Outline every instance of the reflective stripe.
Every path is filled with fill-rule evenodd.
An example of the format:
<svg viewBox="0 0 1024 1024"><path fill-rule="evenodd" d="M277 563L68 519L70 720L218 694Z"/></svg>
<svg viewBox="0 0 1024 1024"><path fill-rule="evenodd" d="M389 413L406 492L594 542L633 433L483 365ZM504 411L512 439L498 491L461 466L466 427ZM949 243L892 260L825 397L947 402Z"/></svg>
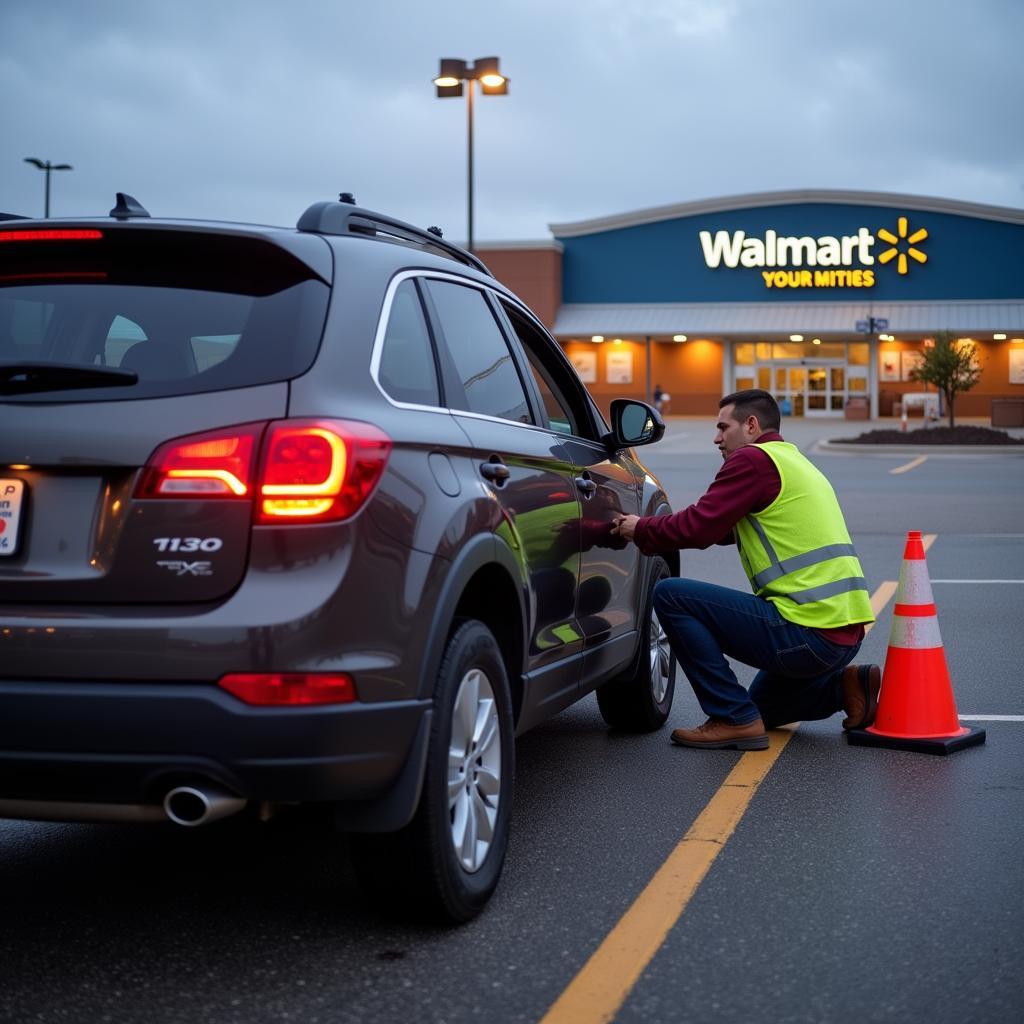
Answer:
<svg viewBox="0 0 1024 1024"><path fill-rule="evenodd" d="M889 646L917 650L939 648L943 647L937 617L933 615L920 617L893 615L889 641Z"/></svg>
<svg viewBox="0 0 1024 1024"><path fill-rule="evenodd" d="M782 595L797 604L809 604L841 594L859 590L867 591L866 581L864 577L852 577L832 582L801 591L789 593Z"/></svg>
<svg viewBox="0 0 1024 1024"><path fill-rule="evenodd" d="M836 544L821 547L782 561L774 561L774 552L769 556L773 558L773 566L752 577L755 590L760 590L769 583L800 569L806 568L836 558L849 556L856 557L856 552L853 544Z"/></svg>
<svg viewBox="0 0 1024 1024"><path fill-rule="evenodd" d="M902 564L896 598L896 603L911 605L929 605L934 603L933 595L926 563L923 559L905 559Z"/></svg>

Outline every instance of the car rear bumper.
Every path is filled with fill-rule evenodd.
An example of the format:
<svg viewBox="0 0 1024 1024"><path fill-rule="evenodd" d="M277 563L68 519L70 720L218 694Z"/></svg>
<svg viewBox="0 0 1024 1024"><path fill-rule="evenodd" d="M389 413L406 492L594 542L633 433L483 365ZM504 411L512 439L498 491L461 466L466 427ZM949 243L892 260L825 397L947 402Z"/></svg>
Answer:
<svg viewBox="0 0 1024 1024"><path fill-rule="evenodd" d="M371 802L394 787L411 755L422 745L424 719L429 717L430 701L403 701L281 708L252 708L214 686L195 684L0 681L0 798L144 804L159 803L172 787L205 780L248 800L282 802L333 801Z"/></svg>

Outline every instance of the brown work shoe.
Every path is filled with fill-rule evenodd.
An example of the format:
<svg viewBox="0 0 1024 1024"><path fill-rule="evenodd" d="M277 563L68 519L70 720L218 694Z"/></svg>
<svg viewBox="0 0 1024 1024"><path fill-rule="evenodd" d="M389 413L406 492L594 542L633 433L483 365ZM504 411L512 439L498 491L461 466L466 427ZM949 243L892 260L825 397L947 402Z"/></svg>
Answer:
<svg viewBox="0 0 1024 1024"><path fill-rule="evenodd" d="M736 725L719 719L709 718L705 723L693 729L675 729L671 735L672 743L687 747L711 749L730 748L741 750L763 750L768 748L769 740L762 720L758 718L748 724Z"/></svg>
<svg viewBox="0 0 1024 1024"><path fill-rule="evenodd" d="M850 665L843 671L841 681L843 700L843 708L848 714L842 723L843 730L860 729L866 728L874 723L876 715L881 684L881 671L878 665Z"/></svg>

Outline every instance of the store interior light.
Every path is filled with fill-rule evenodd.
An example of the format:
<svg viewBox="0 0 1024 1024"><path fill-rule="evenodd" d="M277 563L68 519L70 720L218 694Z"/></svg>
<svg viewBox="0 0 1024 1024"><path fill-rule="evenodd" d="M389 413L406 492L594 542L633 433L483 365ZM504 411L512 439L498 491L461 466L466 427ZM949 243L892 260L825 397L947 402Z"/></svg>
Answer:
<svg viewBox="0 0 1024 1024"><path fill-rule="evenodd" d="M615 338L613 342L615 345L619 345L623 344L623 339L619 338Z"/></svg>
<svg viewBox="0 0 1024 1024"><path fill-rule="evenodd" d="M1010 341L1013 344L1019 344L1024 343L1024 337L1011 338Z"/></svg>
<svg viewBox="0 0 1024 1024"><path fill-rule="evenodd" d="M812 344L816 345L820 345L821 343L821 339L819 338L815 338L812 340Z"/></svg>
<svg viewBox="0 0 1024 1024"><path fill-rule="evenodd" d="M792 342L802 342L804 339L803 335L797 334L791 334L789 340Z"/></svg>
<svg viewBox="0 0 1024 1024"><path fill-rule="evenodd" d="M1005 333L996 333L992 335L994 340L999 341L1006 340L1007 336Z"/></svg>
<svg viewBox="0 0 1024 1024"><path fill-rule="evenodd" d="M605 341L604 336L600 335L593 335L590 340L594 343L601 343Z"/></svg>
<svg viewBox="0 0 1024 1024"><path fill-rule="evenodd" d="M673 336L673 342L686 342L688 337L684 334L677 334Z"/></svg>

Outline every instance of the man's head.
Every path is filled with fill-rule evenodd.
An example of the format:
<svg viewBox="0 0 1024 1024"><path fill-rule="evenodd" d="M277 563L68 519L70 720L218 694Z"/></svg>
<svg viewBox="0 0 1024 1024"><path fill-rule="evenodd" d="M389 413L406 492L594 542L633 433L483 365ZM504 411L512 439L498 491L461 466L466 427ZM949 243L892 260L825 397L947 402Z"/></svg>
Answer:
<svg viewBox="0 0 1024 1024"><path fill-rule="evenodd" d="M781 420L779 408L773 396L766 391L759 389L747 389L723 397L719 403L719 415L714 442L724 458L737 449L756 440L762 433L778 431Z"/></svg>

